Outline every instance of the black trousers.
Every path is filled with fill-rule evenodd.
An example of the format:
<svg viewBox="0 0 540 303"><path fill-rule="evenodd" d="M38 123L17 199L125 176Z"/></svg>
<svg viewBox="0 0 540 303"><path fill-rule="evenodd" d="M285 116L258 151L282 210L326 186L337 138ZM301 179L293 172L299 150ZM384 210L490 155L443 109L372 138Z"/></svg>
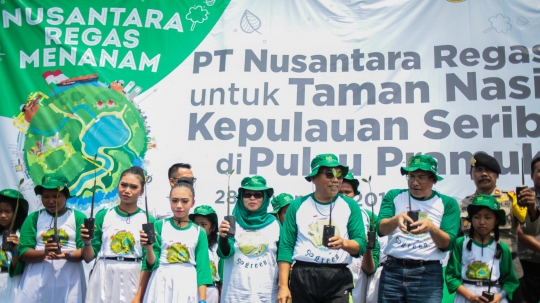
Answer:
<svg viewBox="0 0 540 303"><path fill-rule="evenodd" d="M352 296L351 292L354 287L353 277L350 271L345 264L334 265L326 264L320 264L297 261L293 267L290 284L290 288L292 297L292 302L297 303L349 303Z"/></svg>
<svg viewBox="0 0 540 303"><path fill-rule="evenodd" d="M531 262L524 260L520 260L524 272L524 276L520 280L520 286L522 293L523 299L524 300L520 302L534 303L538 303L540 300L540 263ZM514 296L514 301L518 302L515 297Z"/></svg>

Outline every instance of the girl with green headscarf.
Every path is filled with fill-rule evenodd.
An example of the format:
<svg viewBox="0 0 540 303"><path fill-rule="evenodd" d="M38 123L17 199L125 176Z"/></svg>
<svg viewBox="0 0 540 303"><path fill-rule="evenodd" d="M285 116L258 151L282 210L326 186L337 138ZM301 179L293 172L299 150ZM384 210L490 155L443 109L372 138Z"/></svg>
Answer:
<svg viewBox="0 0 540 303"><path fill-rule="evenodd" d="M223 276L222 303L252 302L271 303L276 302L278 292L277 250L280 232L280 225L273 215L269 214L267 210L274 190L266 186L266 181L262 176L244 177L238 192L238 201L234 207L233 214L236 218L236 232L234 238L226 238L230 225L225 219L221 224L219 230L220 236L218 248L218 256L224 260Z"/></svg>

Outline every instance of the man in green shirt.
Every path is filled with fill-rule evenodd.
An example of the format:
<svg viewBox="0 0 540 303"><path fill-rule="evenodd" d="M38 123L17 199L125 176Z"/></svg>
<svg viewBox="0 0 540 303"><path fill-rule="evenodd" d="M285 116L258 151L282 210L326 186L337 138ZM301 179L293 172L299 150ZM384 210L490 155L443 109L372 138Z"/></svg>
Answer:
<svg viewBox="0 0 540 303"><path fill-rule="evenodd" d="M331 154L323 154L315 157L311 163L311 173L305 178L308 182L312 182L315 188L315 192L295 200L290 205L281 231L278 255L279 271L279 286L278 303L290 303L291 295L294 303L348 303L351 298L351 291L354 287L352 275L347 266L352 261L352 257L357 257L364 254L366 247L366 234L360 209L354 200L339 193L343 178L348 173L348 167L340 164L335 155ZM326 246L323 242L323 234L326 226L334 226L334 236L330 238ZM289 291L289 275L292 261L296 261L292 271Z"/></svg>
<svg viewBox="0 0 540 303"><path fill-rule="evenodd" d="M438 163L434 158L428 155L416 155L410 159L408 167L401 167L401 174L407 176L408 182L408 189L391 189L383 199L376 225L380 237L389 236L388 243L384 251L387 256L380 279L379 290L379 302L417 302L430 303L441 302L443 286L442 266L441 262L451 249L459 229L459 208L456 200L433 190L433 186L439 181L444 179L437 174ZM419 217L415 223L411 217L414 212ZM405 223L410 224L409 232Z"/></svg>

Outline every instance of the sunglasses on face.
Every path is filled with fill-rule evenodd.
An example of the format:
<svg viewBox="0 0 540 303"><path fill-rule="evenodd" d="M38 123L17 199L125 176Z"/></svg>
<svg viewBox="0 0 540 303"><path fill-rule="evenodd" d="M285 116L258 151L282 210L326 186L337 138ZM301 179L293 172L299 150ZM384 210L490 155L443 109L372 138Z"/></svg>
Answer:
<svg viewBox="0 0 540 303"><path fill-rule="evenodd" d="M243 197L246 198L251 199L249 198L254 197L256 199L260 199L264 197L263 193L244 193Z"/></svg>
<svg viewBox="0 0 540 303"><path fill-rule="evenodd" d="M337 172L338 176L334 177L334 175L332 171L328 171L324 172L324 174L327 179L332 179L337 178L335 179L342 180L343 178L343 174L341 172Z"/></svg>

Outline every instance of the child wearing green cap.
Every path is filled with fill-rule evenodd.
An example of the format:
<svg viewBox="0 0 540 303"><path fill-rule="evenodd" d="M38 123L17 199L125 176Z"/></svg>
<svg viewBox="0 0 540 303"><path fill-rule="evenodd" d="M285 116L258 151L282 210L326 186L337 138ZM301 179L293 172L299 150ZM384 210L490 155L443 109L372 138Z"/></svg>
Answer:
<svg viewBox="0 0 540 303"><path fill-rule="evenodd" d="M499 241L499 226L506 224L506 214L500 207L500 203L491 195L479 194L474 197L472 204L467 207L468 219L472 224L469 234L457 239L446 268L446 283L450 293L457 292L454 302L488 302L487 298L482 296L482 291L488 291L495 294L493 302L508 302L512 300L512 295L519 285L518 280L514 272L511 252L506 244Z"/></svg>
<svg viewBox="0 0 540 303"><path fill-rule="evenodd" d="M170 206L174 216L155 222L156 240L154 244L147 244L147 234L140 230L141 244L147 249L144 256L142 269L152 273L144 298L143 302L193 302L206 303L206 286L213 283L209 258L207 236L205 230L189 220L189 212L195 202L195 193L193 187L193 180L188 179L184 182L182 178L172 188L170 194Z"/></svg>
<svg viewBox="0 0 540 303"><path fill-rule="evenodd" d="M282 193L274 197L271 202L273 209L274 210L269 213L274 215L282 225L283 225L286 213L290 204L294 199L292 195L286 193Z"/></svg>
<svg viewBox="0 0 540 303"><path fill-rule="evenodd" d="M236 233L234 237L226 238L230 227L228 221L222 221L219 232L218 256L224 260L223 277L223 287L221 299L221 303L276 303L278 290L277 283L277 245L280 235L280 225L274 216L266 212L274 189L266 186L266 181L262 176L244 177L238 190L238 201L234 206L233 214L236 218Z"/></svg>
<svg viewBox="0 0 540 303"><path fill-rule="evenodd" d="M372 283L376 284L380 275L376 277L374 274L377 269L379 262L380 248L379 239L377 239L375 243L375 249L366 249L365 254L357 258L353 258L352 263L348 265L352 273L355 287L352 291L353 302L358 303L365 303L366 301L368 288ZM359 182L350 171L344 178L340 188L340 193L352 199L356 196L360 194L359 188ZM365 232L369 231L372 224L377 220L377 216L369 210L360 207L362 215ZM383 238L381 239L384 241L387 239Z"/></svg>
<svg viewBox="0 0 540 303"><path fill-rule="evenodd" d="M142 224L147 223L147 216L145 211L138 206L138 201L143 195L146 182L146 177L144 171L141 167L133 166L121 172L117 188L119 199L117 206L101 209L95 216L95 227L93 239L89 237L88 230L82 226L81 237L84 243L83 258L87 262L97 258L88 283L88 290L85 303L107 303L111 302L124 303L130 303L135 297L138 301L142 296L150 275L148 271L141 271L141 263L144 252L139 234ZM154 218L148 215L150 222L154 222Z"/></svg>
<svg viewBox="0 0 540 303"><path fill-rule="evenodd" d="M218 221L217 214L211 206L207 205L202 205L195 208L194 213L189 215L189 219L206 231L208 243L208 249L211 271L214 284L207 285L206 292L206 299L207 303L217 303L219 302L221 287L221 279L223 266L223 262L220 259L217 253L217 249L218 245L217 241L218 237L217 229L218 225Z"/></svg>
<svg viewBox="0 0 540 303"><path fill-rule="evenodd" d="M14 302L18 286L21 279L21 274L13 275L19 258L18 253L18 249L20 232L19 231L28 213L28 203L23 197L21 193L12 189L0 190L0 235L6 230L10 230L14 231L6 240L14 245L14 249L10 251L5 251L2 249L3 237L0 237L0 298L6 302ZM14 213L17 208L17 214ZM10 228L13 223L13 227Z"/></svg>
<svg viewBox="0 0 540 303"><path fill-rule="evenodd" d="M86 294L86 282L83 267L81 263L83 242L80 237L80 229L86 217L82 212L72 209L65 204L70 197L68 179L60 174L45 174L40 185L36 186L34 190L37 195L41 196L41 201L44 208L28 215L21 229L20 245L18 249L19 259L15 273L20 273L24 269L15 302L20 303L38 302L51 303L82 303ZM52 241L51 237L54 233L54 224L56 220L61 252L57 253L58 245ZM56 211L59 215L55 221Z"/></svg>

